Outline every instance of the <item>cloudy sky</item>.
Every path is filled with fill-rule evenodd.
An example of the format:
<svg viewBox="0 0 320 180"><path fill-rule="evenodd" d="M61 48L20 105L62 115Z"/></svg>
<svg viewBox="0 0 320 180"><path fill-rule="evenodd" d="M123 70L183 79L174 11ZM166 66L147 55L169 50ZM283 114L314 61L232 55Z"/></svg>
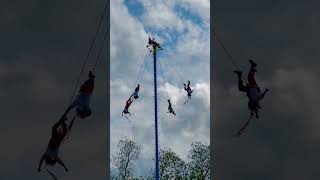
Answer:
<svg viewBox="0 0 320 180"><path fill-rule="evenodd" d="M231 51L238 64L246 71L248 67L247 58L254 58L258 64L257 80L263 90L266 86L271 90L262 103L261 119L253 121L241 139L234 139L230 136L243 124L247 117L247 101L245 96L237 91L235 75L231 73L234 68L221 48L215 42L211 48L211 64L213 68L209 69L209 38L209 18L209 1L135 1L115 1L111 2L111 37L110 41L111 61L110 74L111 100L111 153L115 151L117 141L121 134L131 136L144 147L143 158L138 164L137 174L145 175L148 168L152 166L153 146L152 65L150 59L141 82L141 90L140 99L131 106L132 124L120 116L126 99L131 93L146 51L147 34L154 35L167 50L168 55L159 51L159 60L165 68L164 73L168 83L167 88L177 114L174 118L165 113L166 109L164 86L161 75L159 81L161 102L159 111L160 145L170 147L184 158L192 141L199 140L209 144L209 104L213 107L214 124L212 129L215 152L215 178L227 180L248 180L319 179L320 174L318 168L320 144L319 124L317 116L320 86L317 79L320 75L318 43L320 26L318 22L320 15L318 10L319 2L313 0L305 1L283 1L221 0L215 1L213 12L215 21L214 25L219 37ZM84 57L87 51L105 1L74 1L13 0L0 2L0 76L2 84L0 90L2 115L0 137L2 143L0 157L3 166L0 170L0 179L48 179L47 173L36 173L37 163L49 140L51 127L64 110L67 105ZM67 175L61 168L55 168L59 179L105 179L107 166L105 160L108 134L106 130L106 109L109 96L107 87L109 83L106 66L108 54L108 47L103 55L105 61L101 61L97 70L97 83L92 103L94 113L92 117L76 124L69 141L62 146L61 155L69 167L70 171ZM171 67L177 69L183 76L184 80L190 79L196 91L192 101L183 106L185 95L181 88L181 81L175 70ZM211 94L214 100L209 103L209 87L213 90ZM209 86L209 79L215 82Z"/></svg>
<svg viewBox="0 0 320 180"><path fill-rule="evenodd" d="M51 1L33 0L27 1L18 0L0 1L0 76L2 85L0 89L1 103L0 101L1 113L0 139L2 143L0 151L1 166L0 171L0 179L7 180L15 180L28 179L37 180L50 179L45 171L38 173L37 168L40 157L45 150L51 134L51 127L61 115L67 106L84 58L88 50L92 37L95 32L102 11L106 1L102 0L90 1L77 0L73 1ZM92 117L76 122L69 139L61 147L61 156L70 170L67 174L58 166L53 169L59 179L72 179L77 180L106 179L106 143L108 136L106 129L107 109L108 99L106 86L108 82L107 73L108 48L106 48L96 70L96 87L92 101L92 108L94 112ZM85 72L86 75L92 66L96 53L96 48L91 57ZM107 17L103 24L103 31L107 28ZM102 31L98 38L98 46L102 41ZM86 79L84 74L81 81Z"/></svg>
<svg viewBox="0 0 320 180"><path fill-rule="evenodd" d="M110 74L110 103L111 129L110 142L111 154L117 152L117 141L123 135L132 137L135 141L143 146L142 157L136 164L136 175L146 176L149 170L153 167L154 147L153 80L152 71L153 63L150 55L147 61L146 68L140 82L140 98L134 102L130 108L132 114L131 123L121 115L125 102L135 88L135 82L145 55L148 51L146 47L148 35L155 37L166 50L158 52L158 58L164 74L159 71L159 143L160 147L169 147L185 159L193 141L201 141L208 145L210 141L209 114L210 103L209 99L210 95L210 29L210 2L206 0L200 1L185 0L181 1L139 0L116 0L111 2L111 10L110 23L111 27L110 38L110 51L111 55ZM191 87L195 89L193 97L187 104L183 104L186 99L186 94L183 88L183 82L191 80ZM174 117L166 113L168 105L166 91L172 100L172 105L178 116Z"/></svg>
<svg viewBox="0 0 320 180"><path fill-rule="evenodd" d="M269 87L271 91L262 102L261 119L253 120L246 133L239 140L231 137L243 124L248 117L247 100L243 93L238 92L236 85L238 78L231 72L234 68L221 48L215 42L211 50L213 54L212 58L213 64L211 71L214 82L212 86L214 123L213 131L215 150L215 179L234 180L278 180L319 179L320 175L318 165L319 160L320 140L319 132L320 128L318 113L320 96L319 95L320 88L319 83L320 72L319 65L319 38L318 31L320 27L318 20L320 16L318 9L320 3L316 1L287 1L217 0L214 5L213 12L215 21L214 25L220 38L231 52L244 72L249 68L248 58L254 58L258 64L257 80L262 89Z"/></svg>

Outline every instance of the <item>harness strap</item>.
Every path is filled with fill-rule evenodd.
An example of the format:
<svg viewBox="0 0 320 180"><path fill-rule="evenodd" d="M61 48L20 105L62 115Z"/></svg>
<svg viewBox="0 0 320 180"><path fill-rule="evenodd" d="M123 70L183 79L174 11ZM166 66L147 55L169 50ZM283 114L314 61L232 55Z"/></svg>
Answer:
<svg viewBox="0 0 320 180"><path fill-rule="evenodd" d="M75 115L70 124L68 128L68 133L65 139L68 139L73 125L76 119L77 115Z"/></svg>
<svg viewBox="0 0 320 180"><path fill-rule="evenodd" d="M188 102L189 98L183 103L186 104Z"/></svg>
<svg viewBox="0 0 320 180"><path fill-rule="evenodd" d="M253 116L254 115L250 115L249 119L247 121L243 127L235 134L234 133L234 137L240 137L246 128L249 124L251 119Z"/></svg>
<svg viewBox="0 0 320 180"><path fill-rule="evenodd" d="M45 168L49 175L50 174L53 178L54 180L58 180L58 179L47 167L46 165Z"/></svg>
<svg viewBox="0 0 320 180"><path fill-rule="evenodd" d="M124 116L130 123L131 121L125 114Z"/></svg>

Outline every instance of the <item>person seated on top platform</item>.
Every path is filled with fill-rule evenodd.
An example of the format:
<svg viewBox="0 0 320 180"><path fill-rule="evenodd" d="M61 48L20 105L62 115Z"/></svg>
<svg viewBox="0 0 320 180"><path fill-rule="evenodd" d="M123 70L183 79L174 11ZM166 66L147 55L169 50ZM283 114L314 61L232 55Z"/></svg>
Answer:
<svg viewBox="0 0 320 180"><path fill-rule="evenodd" d="M148 43L149 44L155 45L154 44L158 47L160 48L160 44L155 41L154 38L152 40L149 36Z"/></svg>
<svg viewBox="0 0 320 180"><path fill-rule="evenodd" d="M67 126L65 122L67 120L66 116L63 115L59 120L52 128L52 133L51 138L48 144L47 148L45 152L42 156L40 160L38 168L38 172L40 172L43 161L45 161L47 166L48 165L53 166L57 163L64 167L65 171L68 171L67 167L65 165L58 155L59 153L59 149L62 142L66 136L68 132L68 130Z"/></svg>
<svg viewBox="0 0 320 180"><path fill-rule="evenodd" d="M129 114L131 117L130 111L129 113L129 108L133 101L133 99L131 99L131 96L126 102L126 103L125 107L122 113L122 117L124 113L125 114Z"/></svg>
<svg viewBox="0 0 320 180"><path fill-rule="evenodd" d="M136 87L134 92L130 97L131 99L132 95L135 99L137 99L139 98L138 94L140 87L139 83L137 86L138 87Z"/></svg>
<svg viewBox="0 0 320 180"><path fill-rule="evenodd" d="M258 118L259 118L258 110L262 108L261 107L259 103L259 101L263 99L265 95L269 90L270 89L266 89L262 94L259 87L256 82L255 77L255 73L257 72L256 68L257 64L252 60L249 60L249 61L251 65L249 73L247 78L248 82L246 85L247 86L243 85L242 76L242 72L240 71L234 71L234 73L236 73L238 77L238 87L239 91L246 92L247 96L249 99L248 106L250 111L250 115L253 116L255 114L257 119Z"/></svg>
<svg viewBox="0 0 320 180"><path fill-rule="evenodd" d="M83 119L91 115L92 113L90 106L90 101L92 93L94 89L94 83L95 75L94 75L91 70L88 75L88 78L80 88L79 94L72 104L69 106L64 114L66 115L72 109L76 107L77 107L76 111L78 116Z"/></svg>

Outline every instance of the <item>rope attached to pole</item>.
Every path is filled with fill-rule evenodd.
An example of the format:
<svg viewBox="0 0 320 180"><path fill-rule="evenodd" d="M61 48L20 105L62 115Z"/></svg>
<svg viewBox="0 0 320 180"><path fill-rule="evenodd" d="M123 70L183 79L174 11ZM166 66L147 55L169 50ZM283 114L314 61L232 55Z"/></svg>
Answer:
<svg viewBox="0 0 320 180"><path fill-rule="evenodd" d="M110 26L109 24L108 28L105 33L103 38L103 42L102 46L101 46L99 51L94 65L92 71L94 72L96 68L98 61L99 61L102 50L104 49L105 43L106 38L109 33Z"/></svg>
<svg viewBox="0 0 320 180"><path fill-rule="evenodd" d="M76 92L76 88L77 89L82 75L84 71L86 65L88 61L90 55L92 51L96 40L102 23L104 18L109 4L110 4L109 2L110 0L106 3L106 4L104 8L103 13L101 17L96 31L90 46L86 57L83 63L78 79L75 87L73 91L72 95L70 99L70 104L72 103L74 96Z"/></svg>
<svg viewBox="0 0 320 180"><path fill-rule="evenodd" d="M168 93L166 85L166 79L164 74L163 71L161 64L161 63L162 62L158 61L159 62L160 72L161 72L164 83L166 95L167 95L167 99L170 99Z"/></svg>
<svg viewBox="0 0 320 180"><path fill-rule="evenodd" d="M228 56L230 61L235 68L239 70L240 70L240 68L234 60L234 59L230 51L228 51L228 50L223 43L218 37L216 31L212 28L210 26L210 28L212 31L215 39L216 39L218 43L222 48Z"/></svg>
<svg viewBox="0 0 320 180"><path fill-rule="evenodd" d="M165 65L168 67L172 67L172 68L177 74L182 84L186 83L185 82L184 79L183 80L181 73L180 75L179 71L176 71L178 70L173 67L175 66L169 66L168 63L165 62ZM167 53L166 49L163 49L166 55L169 56L168 51Z"/></svg>
<svg viewBox="0 0 320 180"><path fill-rule="evenodd" d="M134 88L137 84L138 83L139 83L141 79L144 72L145 65L150 53L151 52L147 52L145 55L143 62L140 67L139 73L135 81L134 86Z"/></svg>
<svg viewBox="0 0 320 180"><path fill-rule="evenodd" d="M138 83L140 83L144 74L148 61L149 55L150 57L150 52L149 52L145 61L144 64L143 70L139 80Z"/></svg>
<svg viewBox="0 0 320 180"><path fill-rule="evenodd" d="M147 60L150 54L150 52L147 52L145 55L144 59L140 67L139 73L137 77L133 86L134 86L133 89L138 85L136 84L139 84L141 80L144 73L145 68L146 66ZM134 90L133 90L134 93L135 90Z"/></svg>

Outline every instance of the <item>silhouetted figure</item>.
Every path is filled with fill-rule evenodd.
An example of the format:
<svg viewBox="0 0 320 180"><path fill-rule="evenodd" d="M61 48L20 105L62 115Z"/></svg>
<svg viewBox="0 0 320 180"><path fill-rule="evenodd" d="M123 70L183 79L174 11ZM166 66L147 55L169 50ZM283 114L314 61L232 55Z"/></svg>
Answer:
<svg viewBox="0 0 320 180"><path fill-rule="evenodd" d="M151 39L149 36L148 43L148 44L153 45L155 45L159 48L161 48L159 43L158 43L153 39L155 38Z"/></svg>
<svg viewBox="0 0 320 180"><path fill-rule="evenodd" d="M135 99L137 99L139 98L138 94L140 87L139 83L137 86L138 87L136 87L134 92L130 97L131 99L132 95Z"/></svg>
<svg viewBox="0 0 320 180"><path fill-rule="evenodd" d="M252 60L249 60L251 67L247 79L248 77L248 82L245 87L243 84L242 78L242 72L240 71L233 71L237 74L238 78L238 87L239 91L246 92L247 95L249 99L248 106L250 113L251 116L256 115L256 118L259 118L259 109L261 109L261 107L259 103L260 100L263 99L268 89L266 89L262 94L255 80L255 73L257 72L256 68L257 64Z"/></svg>
<svg viewBox="0 0 320 180"><path fill-rule="evenodd" d="M46 163L46 165L54 166L57 163L64 167L65 171L68 171L67 167L65 165L58 155L59 153L59 149L62 142L66 136L68 132L69 128L67 128L67 124L64 122L68 119L63 115L58 121L52 128L52 133L51 138L48 144L47 148L45 152L42 156L39 162L38 171L39 172L41 171L41 167L44 160ZM49 172L54 178L55 178L54 175Z"/></svg>
<svg viewBox="0 0 320 180"><path fill-rule="evenodd" d="M122 117L124 113L125 114L129 114L131 117L130 111L129 113L129 108L131 104L133 101L133 99L129 98L126 102L125 108L124 109L122 113Z"/></svg>
<svg viewBox="0 0 320 180"><path fill-rule="evenodd" d="M168 100L169 105L168 108L168 112L173 114L175 116L176 115L173 109L169 98Z"/></svg>
<svg viewBox="0 0 320 180"><path fill-rule="evenodd" d="M85 118L91 115L92 113L90 106L90 101L92 93L94 89L94 79L95 77L91 71L90 71L88 75L88 80L85 81L80 88L79 94L72 104L69 106L64 114L67 115L70 110L76 107L77 107L76 112L77 110L77 115L81 118Z"/></svg>
<svg viewBox="0 0 320 180"><path fill-rule="evenodd" d="M194 90L191 90L190 86L190 82L188 79L188 85L184 84L184 89L185 89L187 93L188 99L185 103L190 99L191 99L192 94Z"/></svg>

